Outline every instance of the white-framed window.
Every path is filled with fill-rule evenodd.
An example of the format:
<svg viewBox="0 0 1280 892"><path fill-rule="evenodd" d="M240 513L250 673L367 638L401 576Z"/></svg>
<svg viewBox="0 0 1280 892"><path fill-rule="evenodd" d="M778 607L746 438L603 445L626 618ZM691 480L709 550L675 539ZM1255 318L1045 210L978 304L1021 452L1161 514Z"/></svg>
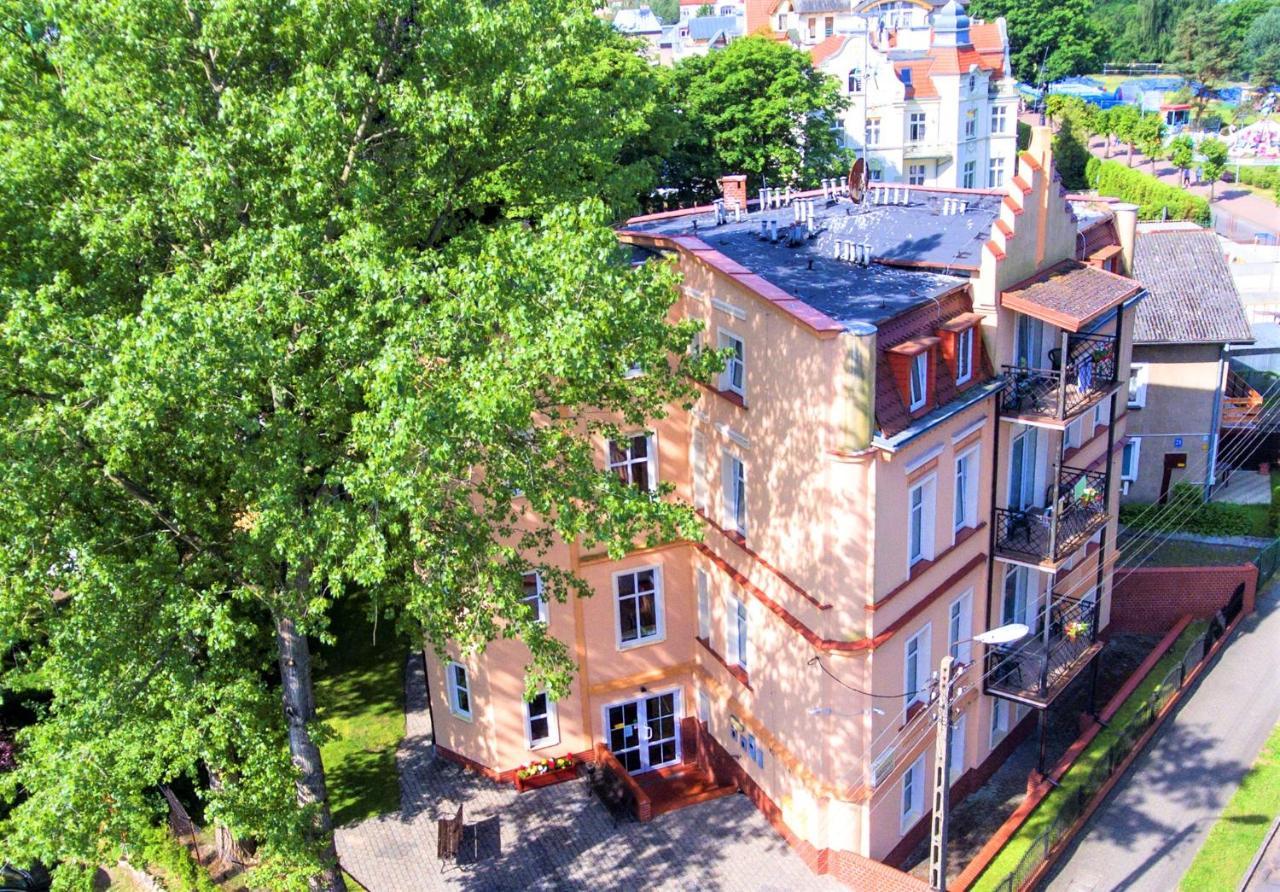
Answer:
<svg viewBox="0 0 1280 892"><path fill-rule="evenodd" d="M1064 434L1067 448L1078 448L1083 441L1084 416L1082 415L1072 420L1066 427Z"/></svg>
<svg viewBox="0 0 1280 892"><path fill-rule="evenodd" d="M1029 568L1008 563L1005 572L1001 616L1001 624L1023 623L1034 628L1037 624L1032 622L1031 611L1031 598L1029 594Z"/></svg>
<svg viewBox="0 0 1280 892"><path fill-rule="evenodd" d="M706 726L710 726L711 705L708 693L703 689L698 689L696 702L697 718Z"/></svg>
<svg viewBox="0 0 1280 892"><path fill-rule="evenodd" d="M711 627L710 592L710 586L708 573L699 567L695 572L698 619L698 636L705 641L710 641Z"/></svg>
<svg viewBox="0 0 1280 892"><path fill-rule="evenodd" d="M558 719L555 702L544 692L539 692L530 700L525 702L525 719L527 740L529 749L536 749L559 744Z"/></svg>
<svg viewBox="0 0 1280 892"><path fill-rule="evenodd" d="M726 391L745 396L745 352L743 340L733 333L720 329L718 335L718 345L721 350L729 350L730 354L726 360L725 367L720 376L720 390Z"/></svg>
<svg viewBox="0 0 1280 892"><path fill-rule="evenodd" d="M725 629L726 633L726 661L731 665L747 670L750 649L747 610L747 604L741 599L730 595L726 597Z"/></svg>
<svg viewBox="0 0 1280 892"><path fill-rule="evenodd" d="M879 166L869 166L868 170L869 172L869 178L871 182L883 182L883 168Z"/></svg>
<svg viewBox="0 0 1280 892"><path fill-rule="evenodd" d="M860 69L854 69L849 74L847 81L847 89L850 94L858 94L863 92L863 81Z"/></svg>
<svg viewBox="0 0 1280 892"><path fill-rule="evenodd" d="M964 135L966 139L972 139L976 137L976 110L970 109L965 113ZM970 80L970 90L972 90L973 78L971 75ZM974 162L970 162L967 166L971 168Z"/></svg>
<svg viewBox="0 0 1280 892"><path fill-rule="evenodd" d="M693 504L696 510L706 513L708 509L709 495L707 460L705 436L702 430L696 427L692 432L690 460L693 483Z"/></svg>
<svg viewBox="0 0 1280 892"><path fill-rule="evenodd" d="M1138 480L1141 437L1128 437L1123 449L1121 467L1121 481L1134 481Z"/></svg>
<svg viewBox="0 0 1280 892"><path fill-rule="evenodd" d="M934 536L936 500L936 478L932 475L910 488L909 495L909 523L908 538L909 568L922 560L931 560L934 556Z"/></svg>
<svg viewBox="0 0 1280 892"><path fill-rule="evenodd" d="M924 813L925 757L923 753L903 775L902 781L901 810L901 829L903 833L907 832Z"/></svg>
<svg viewBox="0 0 1280 892"><path fill-rule="evenodd" d="M971 654L973 589L970 589L950 603L948 613L948 652L958 662L966 664L970 662Z"/></svg>
<svg viewBox="0 0 1280 892"><path fill-rule="evenodd" d="M964 161L962 176L962 187L968 189L974 188L975 184L975 177L976 161Z"/></svg>
<svg viewBox="0 0 1280 892"><path fill-rule="evenodd" d="M971 327L960 332L957 337L956 348L957 375L956 382L959 386L966 383L972 378L973 365L974 341L975 328ZM971 165L974 162L967 162Z"/></svg>
<svg viewBox="0 0 1280 892"><path fill-rule="evenodd" d="M835 18L832 16L826 16L824 19L824 37L831 37L834 33Z"/></svg>
<svg viewBox="0 0 1280 892"><path fill-rule="evenodd" d="M608 448L608 469L617 474L624 484L634 486L645 491L653 491L657 484L657 457L653 434L637 434L620 441L610 441Z"/></svg>
<svg viewBox="0 0 1280 892"><path fill-rule="evenodd" d="M456 662L450 661L446 667L447 694L450 710L455 716L470 721L473 715L468 671L466 667Z"/></svg>
<svg viewBox="0 0 1280 892"><path fill-rule="evenodd" d="M976 77L973 73L968 76L967 88L969 92L973 92L976 86ZM969 114L974 114L971 110Z"/></svg>
<svg viewBox="0 0 1280 892"><path fill-rule="evenodd" d="M955 465L955 499L953 520L955 530L976 526L978 521L979 467L979 449L975 447L957 455Z"/></svg>
<svg viewBox="0 0 1280 892"><path fill-rule="evenodd" d="M660 570L656 567L645 567L615 573L613 577L618 628L618 644L620 649L660 640L664 637L663 599Z"/></svg>
<svg viewBox="0 0 1280 892"><path fill-rule="evenodd" d="M1007 701L997 698L993 698L993 703L991 717L991 724L989 745L993 747L1006 735L1009 729L1010 715L1009 705Z"/></svg>
<svg viewBox="0 0 1280 892"><path fill-rule="evenodd" d="M993 158L989 160L988 171L988 188L997 188L1003 184L1005 172L1005 160L1002 158Z"/></svg>
<svg viewBox="0 0 1280 892"><path fill-rule="evenodd" d="M865 129L866 137L866 144L869 146L875 146L880 144L881 138L881 119L878 117L870 117L866 119Z"/></svg>
<svg viewBox="0 0 1280 892"><path fill-rule="evenodd" d="M928 351L926 350L911 357L910 372L910 410L915 411L925 406L927 400L928 380Z"/></svg>
<svg viewBox="0 0 1280 892"><path fill-rule="evenodd" d="M926 116L924 112L910 112L908 118L908 141L914 143L924 142L926 135Z"/></svg>
<svg viewBox="0 0 1280 892"><path fill-rule="evenodd" d="M523 573L522 580L522 602L526 604L530 614L530 618L538 622L548 623L548 605L543 596L543 587L540 573L536 572Z"/></svg>
<svg viewBox="0 0 1280 892"><path fill-rule="evenodd" d="M1131 367L1128 390L1128 407L1141 408L1145 406L1148 378L1148 365L1144 363L1134 363Z"/></svg>
<svg viewBox="0 0 1280 892"><path fill-rule="evenodd" d="M926 165L922 164L910 164L908 167L908 185L924 185L926 176Z"/></svg>
<svg viewBox="0 0 1280 892"><path fill-rule="evenodd" d="M1012 440L1010 450L1009 471L1008 506L1014 510L1022 511L1036 505L1037 489L1036 482L1039 451L1039 434L1036 428L1028 426Z"/></svg>
<svg viewBox="0 0 1280 892"><path fill-rule="evenodd" d="M1002 134L1006 132L1008 117L1008 106L994 106L991 111L991 134Z"/></svg>
<svg viewBox="0 0 1280 892"><path fill-rule="evenodd" d="M931 624L927 624L904 643L904 681L905 705L909 706L917 702L926 702L929 695L929 682L931 675L930 650Z"/></svg>
<svg viewBox="0 0 1280 892"><path fill-rule="evenodd" d="M747 512L745 466L741 460L730 453L724 452L723 479L725 502L725 524L728 529L744 536L747 532Z"/></svg>

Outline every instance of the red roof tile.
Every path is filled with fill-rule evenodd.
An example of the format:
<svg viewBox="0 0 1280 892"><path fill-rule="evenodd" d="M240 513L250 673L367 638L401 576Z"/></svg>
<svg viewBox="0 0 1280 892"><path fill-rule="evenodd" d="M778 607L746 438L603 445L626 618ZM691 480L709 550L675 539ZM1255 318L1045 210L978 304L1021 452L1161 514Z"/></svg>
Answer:
<svg viewBox="0 0 1280 892"><path fill-rule="evenodd" d="M849 35L832 35L810 49L809 53L812 63L815 67L840 51L849 39Z"/></svg>

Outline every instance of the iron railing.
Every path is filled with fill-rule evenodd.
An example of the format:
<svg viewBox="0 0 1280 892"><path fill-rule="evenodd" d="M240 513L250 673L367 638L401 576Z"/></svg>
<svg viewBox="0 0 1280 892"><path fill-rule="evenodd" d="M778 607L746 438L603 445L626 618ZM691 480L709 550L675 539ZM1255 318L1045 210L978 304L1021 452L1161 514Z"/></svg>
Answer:
<svg viewBox="0 0 1280 892"><path fill-rule="evenodd" d="M1075 675L1086 662L1097 640L1098 604L1069 598L1054 599L1048 618L1049 626L1047 643L1042 633L1012 645L994 646L988 650L986 670L987 688L990 693L1004 694L1047 704Z"/></svg>
<svg viewBox="0 0 1280 892"><path fill-rule="evenodd" d="M1048 496L1049 507L1019 510L996 508L996 554L1009 558L1036 563L1055 563L1065 558L1088 541L1109 519L1106 501L1108 471L1095 471L1065 467L1061 469L1056 495L1051 486Z"/></svg>
<svg viewBox="0 0 1280 892"><path fill-rule="evenodd" d="M1008 383L1001 396L1002 414L1062 421L1090 404L1115 384L1117 377L1117 340L1113 335L1070 335L1066 362L1061 362L1061 349L1049 350L1052 369L1039 369L1022 366L1003 366L1004 376Z"/></svg>
<svg viewBox="0 0 1280 892"><path fill-rule="evenodd" d="M1063 793L1061 786L1068 786L1068 791L1048 827L1034 839L1015 867L992 887L999 892L1017 892L1026 888L1028 883L1107 781L1131 752L1142 735L1154 722L1164 708L1184 685L1192 670L1205 659L1220 630L1211 629L1191 642L1177 665L1173 666L1153 689L1125 724L1114 728L1114 734L1099 758L1079 780L1069 771L1056 794Z"/></svg>

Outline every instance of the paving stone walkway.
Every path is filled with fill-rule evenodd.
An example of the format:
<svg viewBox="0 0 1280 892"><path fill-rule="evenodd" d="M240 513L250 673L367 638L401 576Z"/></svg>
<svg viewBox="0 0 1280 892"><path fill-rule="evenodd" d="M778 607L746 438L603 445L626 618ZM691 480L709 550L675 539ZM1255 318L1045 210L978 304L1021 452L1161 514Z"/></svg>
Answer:
<svg viewBox="0 0 1280 892"><path fill-rule="evenodd" d="M343 868L371 892L417 892L421 890L567 890L636 889L786 892L845 889L829 877L814 875L744 796L731 796L664 815L647 824L624 823L617 827L582 779L522 794L434 757L422 659L411 656L406 669L406 736L396 756L403 790L401 811L337 830L337 847ZM452 816L461 802L468 830L462 866L449 865L442 871L436 856L436 818Z"/></svg>

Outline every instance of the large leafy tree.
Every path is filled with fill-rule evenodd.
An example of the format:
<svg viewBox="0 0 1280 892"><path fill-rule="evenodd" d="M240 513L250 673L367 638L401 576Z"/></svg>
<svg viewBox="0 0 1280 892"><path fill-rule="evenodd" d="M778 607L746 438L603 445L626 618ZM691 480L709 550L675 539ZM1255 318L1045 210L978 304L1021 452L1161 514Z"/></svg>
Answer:
<svg viewBox="0 0 1280 892"><path fill-rule="evenodd" d="M765 37L754 36L734 41L722 51L683 59L667 74L667 94L678 123L677 140L663 177L665 187L677 189L684 199L704 199L715 192L715 181L725 173L747 174L752 190L762 185L813 184L817 178L847 168L847 154L840 149L833 126L846 104L835 79L814 69L807 54Z"/></svg>
<svg viewBox="0 0 1280 892"><path fill-rule="evenodd" d="M973 0L968 10L971 16L992 20L1000 16L1006 17L1011 49L1011 61L1018 79L1031 83L1053 82L1067 76L1096 70L1105 41L1101 28L1094 13L1093 0Z"/></svg>
<svg viewBox="0 0 1280 892"><path fill-rule="evenodd" d="M520 574L542 568L552 598L584 593L580 580L539 562L555 535L609 547L693 533L687 510L596 471L589 433L656 416L708 359L682 358L692 331L666 322L675 276L664 264L630 265L607 225L648 189L656 166L645 147L657 92L652 69L593 15L590 3L573 0L457 0L447 4L240 0L90 0L48 7L4 0L0 33L0 426L0 639L9 687L37 685L53 697L38 723L21 733L18 765L0 788L11 809L0 828L0 858L93 865L155 818L154 784L185 775L201 783L210 816L260 844L263 885L339 888L311 686L309 637L339 639L327 616L335 598L356 598L399 619L436 647L478 648L499 634L528 642L530 683L565 690L568 660L521 604Z"/></svg>

